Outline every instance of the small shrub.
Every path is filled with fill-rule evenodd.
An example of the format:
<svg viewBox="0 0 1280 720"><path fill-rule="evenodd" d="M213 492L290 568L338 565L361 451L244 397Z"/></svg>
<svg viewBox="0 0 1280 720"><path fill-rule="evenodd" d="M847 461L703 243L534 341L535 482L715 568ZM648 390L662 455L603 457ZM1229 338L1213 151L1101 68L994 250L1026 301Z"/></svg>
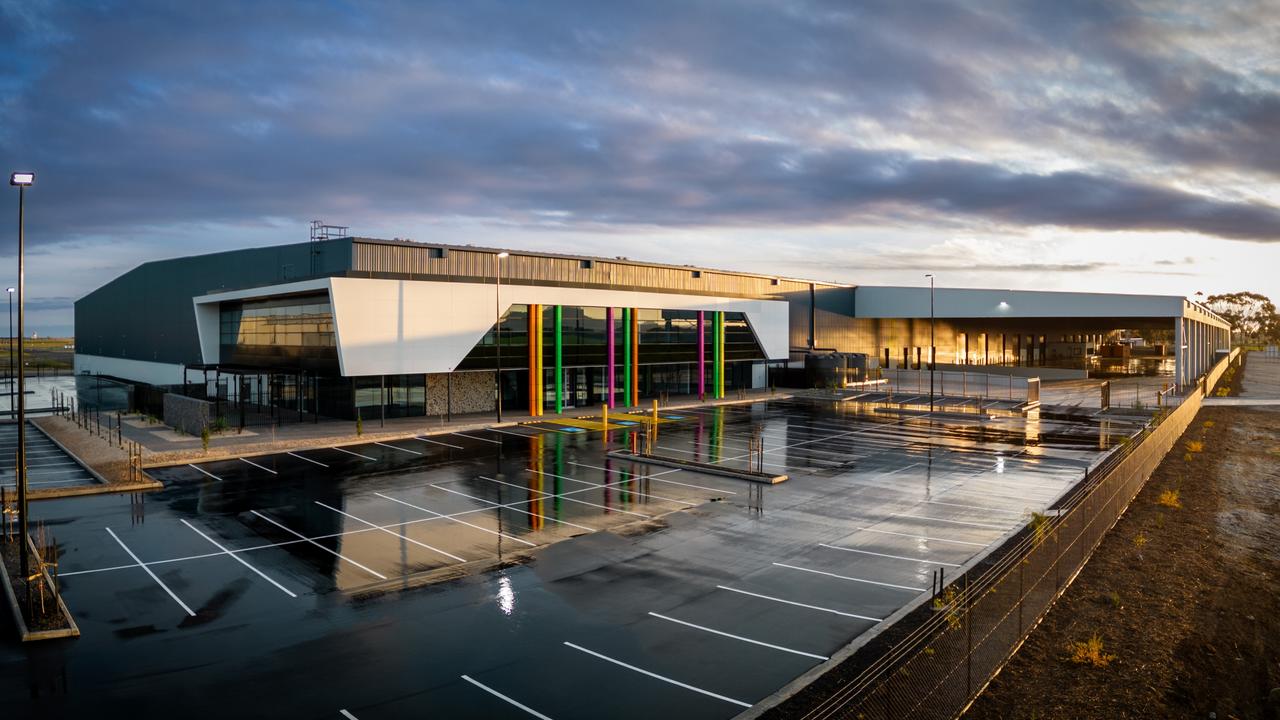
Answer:
<svg viewBox="0 0 1280 720"><path fill-rule="evenodd" d="M1076 642L1068 644L1069 659L1072 663L1088 665L1100 668L1107 666L1117 657L1113 654L1104 653L1104 642L1098 634L1094 634L1088 640L1081 642Z"/></svg>
<svg viewBox="0 0 1280 720"><path fill-rule="evenodd" d="M1182 506L1179 490L1162 490L1157 500L1157 504L1167 507L1179 510Z"/></svg>
<svg viewBox="0 0 1280 720"><path fill-rule="evenodd" d="M1133 541L1134 546L1138 549L1140 553L1147 543L1148 539L1144 533L1139 532L1138 534L1134 536Z"/></svg>
<svg viewBox="0 0 1280 720"><path fill-rule="evenodd" d="M1185 443L1186 448L1189 453L1199 453L1203 451L1204 447L1204 443L1201 441L1196 441L1192 440Z"/></svg>
<svg viewBox="0 0 1280 720"><path fill-rule="evenodd" d="M361 436L363 433L362 419L359 411L357 411L356 426L356 432L357 436Z"/></svg>
<svg viewBox="0 0 1280 720"><path fill-rule="evenodd" d="M1157 513L1155 521L1155 524L1158 529L1163 528L1165 518L1163 513Z"/></svg>
<svg viewBox="0 0 1280 720"><path fill-rule="evenodd" d="M1049 516L1038 512L1032 512L1032 514L1029 526L1032 530L1037 543L1042 542L1046 536L1049 530Z"/></svg>
<svg viewBox="0 0 1280 720"><path fill-rule="evenodd" d="M201 431L201 441L204 452L208 452L209 445L210 439L210 432L208 427L204 427Z"/></svg>
<svg viewBox="0 0 1280 720"><path fill-rule="evenodd" d="M1211 420L1207 420L1203 422L1203 427L1207 429L1210 428L1214 427L1215 423L1215 422Z"/></svg>
<svg viewBox="0 0 1280 720"><path fill-rule="evenodd" d="M1184 454L1183 459L1185 462L1189 462L1193 461L1194 457L1192 453L1188 452Z"/></svg>
<svg viewBox="0 0 1280 720"><path fill-rule="evenodd" d="M1118 610L1122 608L1122 604L1121 599L1119 593L1115 591L1112 591L1108 594L1108 598L1114 608Z"/></svg>
<svg viewBox="0 0 1280 720"><path fill-rule="evenodd" d="M957 593L953 587L948 587L942 595L934 599L932 604L933 608L936 612L944 612L948 624L951 629L957 629L961 627L962 621L956 606Z"/></svg>

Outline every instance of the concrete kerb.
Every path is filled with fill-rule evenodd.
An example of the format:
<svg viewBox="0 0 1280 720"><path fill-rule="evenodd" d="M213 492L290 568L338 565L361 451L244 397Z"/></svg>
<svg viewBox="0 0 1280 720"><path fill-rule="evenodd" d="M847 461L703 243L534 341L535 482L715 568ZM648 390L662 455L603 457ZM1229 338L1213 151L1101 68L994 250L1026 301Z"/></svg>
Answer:
<svg viewBox="0 0 1280 720"><path fill-rule="evenodd" d="M33 631L29 630L24 619L19 602L13 590L11 581L6 577L3 582L6 597L8 600L16 628L22 642L27 642L80 636L80 631L71 614L58 593L55 598L59 612L68 623L68 627L55 630ZM48 587L53 588L52 580L48 573L47 568L41 567L41 572ZM34 545L29 536L24 538L33 557L38 557Z"/></svg>
<svg viewBox="0 0 1280 720"><path fill-rule="evenodd" d="M282 454L287 452L413 439L417 437L431 437L489 429L513 428L526 424L541 422L557 418L581 419L599 416L599 408L590 408L578 413L545 416L542 420L528 419L499 423L481 422L444 428L435 427L356 435L335 436L278 441L268 448L251 447L239 452L232 449L215 452L202 453L198 451L174 451L184 454L175 458L160 458L143 464L143 468L150 469ZM685 409L745 404L769 400L791 399L791 393L773 393L766 396L749 396L743 399L730 399L674 404L660 407L659 412L673 412ZM639 414L650 412L639 406L632 408L616 408L617 415L633 413ZM144 449L156 456L165 454Z"/></svg>

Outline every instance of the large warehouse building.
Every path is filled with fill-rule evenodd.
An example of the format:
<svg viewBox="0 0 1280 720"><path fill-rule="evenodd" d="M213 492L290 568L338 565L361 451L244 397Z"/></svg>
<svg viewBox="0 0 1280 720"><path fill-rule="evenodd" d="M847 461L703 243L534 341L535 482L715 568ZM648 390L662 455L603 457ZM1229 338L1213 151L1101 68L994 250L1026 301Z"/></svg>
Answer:
<svg viewBox="0 0 1280 720"><path fill-rule="evenodd" d="M75 303L75 371L168 389L197 381L225 398L322 417L392 417L494 410L498 377L503 408L535 415L588 405L630 406L665 393L719 397L735 389L767 386L771 371L831 352L863 354L871 367L928 367L931 326L938 367L983 365L991 372L1085 376L1105 348L1124 347L1123 372L1134 335L1145 339L1150 371L1169 373L1171 384L1186 385L1230 344L1230 328L1220 317L1183 297L960 289L856 286L629 260L345 237L144 263Z"/></svg>

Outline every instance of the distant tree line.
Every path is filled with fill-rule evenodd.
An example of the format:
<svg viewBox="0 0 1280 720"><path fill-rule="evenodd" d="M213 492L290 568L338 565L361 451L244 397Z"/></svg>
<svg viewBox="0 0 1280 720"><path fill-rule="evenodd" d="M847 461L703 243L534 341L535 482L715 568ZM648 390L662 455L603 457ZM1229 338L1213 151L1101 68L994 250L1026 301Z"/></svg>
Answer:
<svg viewBox="0 0 1280 720"><path fill-rule="evenodd" d="M1253 292L1244 291L1208 296L1204 304L1232 324L1238 342L1245 344L1274 343L1280 342L1280 318L1275 305L1267 296Z"/></svg>

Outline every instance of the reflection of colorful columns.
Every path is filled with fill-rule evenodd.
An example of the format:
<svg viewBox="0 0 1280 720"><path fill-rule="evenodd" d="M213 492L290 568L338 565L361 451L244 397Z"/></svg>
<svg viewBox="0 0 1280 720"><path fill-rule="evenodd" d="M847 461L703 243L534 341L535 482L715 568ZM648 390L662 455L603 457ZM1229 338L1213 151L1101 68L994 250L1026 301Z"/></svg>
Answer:
<svg viewBox="0 0 1280 720"><path fill-rule="evenodd" d="M712 333L712 393L714 398L719 399L724 398L724 313L720 311L713 312Z"/></svg>
<svg viewBox="0 0 1280 720"><path fill-rule="evenodd" d="M698 311L696 331L697 337L697 394L700 400L705 398L705 362L706 358L705 353L705 311Z"/></svg>
<svg viewBox="0 0 1280 720"><path fill-rule="evenodd" d="M563 345L562 329L563 321L563 306L557 304L554 308L554 359L555 379L554 383L555 391L555 414L561 414L564 406L563 397L564 392Z"/></svg>
<svg viewBox="0 0 1280 720"><path fill-rule="evenodd" d="M614 408L615 362L615 342L614 309L610 306L606 311L606 319L605 323L606 329L607 365L605 385L606 389L606 405Z"/></svg>
<svg viewBox="0 0 1280 720"><path fill-rule="evenodd" d="M532 452L529 483L530 526L533 531L542 529L544 522L544 466L544 435L538 435L531 438Z"/></svg>
<svg viewBox="0 0 1280 720"><path fill-rule="evenodd" d="M630 331L631 341L631 371L630 376L631 380L629 389L630 395L629 405L634 406L638 405L639 397L638 391L640 378L639 367L639 344L640 338L638 326L638 310L634 308L631 311L631 327Z"/></svg>
<svg viewBox="0 0 1280 720"><path fill-rule="evenodd" d="M553 502L553 510L554 516L558 521L562 516L562 500L561 495L563 491L562 478L566 476L564 445L564 435L556 432L555 439L555 476L553 486L554 493Z"/></svg>
<svg viewBox="0 0 1280 720"><path fill-rule="evenodd" d="M632 322L633 310L629 308L623 308L622 320L623 328L623 406L628 407L634 404L631 397L632 377Z"/></svg>

